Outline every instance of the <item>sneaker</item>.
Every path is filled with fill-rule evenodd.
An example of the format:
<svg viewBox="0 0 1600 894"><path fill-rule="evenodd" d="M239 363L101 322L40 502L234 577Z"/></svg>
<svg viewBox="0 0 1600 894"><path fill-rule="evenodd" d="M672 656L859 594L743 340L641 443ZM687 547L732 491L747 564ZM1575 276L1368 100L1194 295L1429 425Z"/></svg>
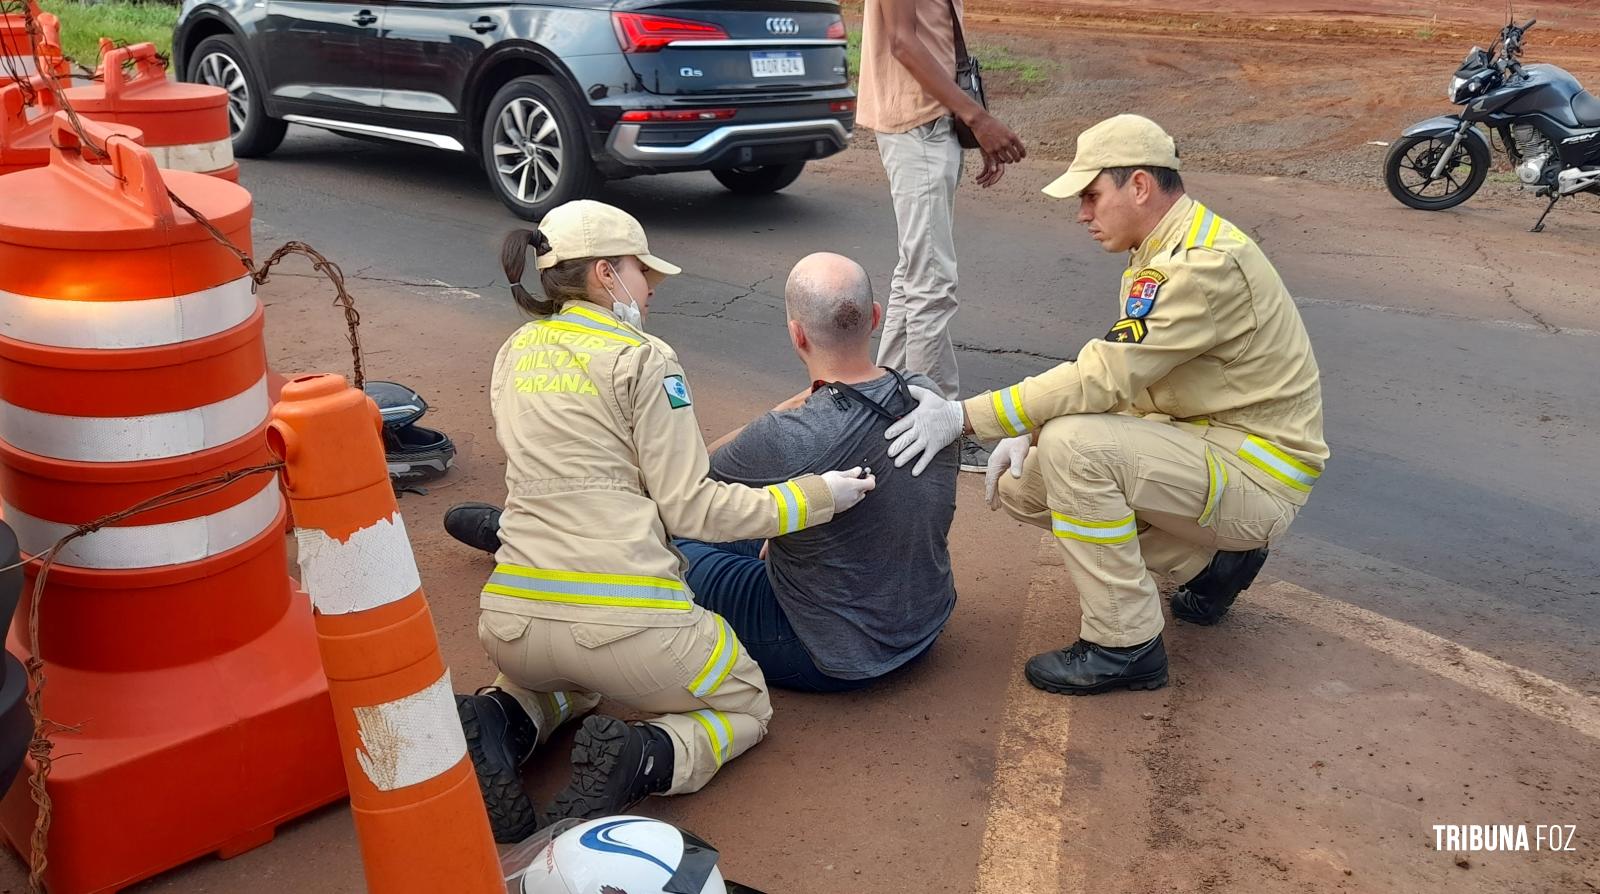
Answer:
<svg viewBox="0 0 1600 894"><path fill-rule="evenodd" d="M1028 681L1037 688L1058 694L1087 695L1124 687L1133 690L1155 690L1168 684L1168 661L1160 635L1143 644L1124 648L1106 647L1080 639L1067 648L1039 654L1028 661L1025 670Z"/></svg>
<svg viewBox="0 0 1600 894"><path fill-rule="evenodd" d="M983 473L987 471L989 459L992 451L970 436L963 435L960 444L960 470L964 472L972 472Z"/></svg>
<svg viewBox="0 0 1600 894"><path fill-rule="evenodd" d="M506 844L522 841L535 832L539 824L537 812L522 783L519 769L533 753L538 741L538 730L533 720L508 692L491 687L472 695L456 694L456 705L495 841Z"/></svg>
<svg viewBox="0 0 1600 894"><path fill-rule="evenodd" d="M1267 558L1268 547L1244 551L1218 551L1203 571L1176 591L1171 598L1170 604L1174 617L1185 622L1206 626L1215 624L1222 619L1239 594L1250 586Z"/></svg>
<svg viewBox="0 0 1600 894"><path fill-rule="evenodd" d="M463 543L485 552L494 553L501 547L498 532L502 509L486 503L468 502L451 507L444 516L444 527L451 536Z"/></svg>
<svg viewBox="0 0 1600 894"><path fill-rule="evenodd" d="M556 798L552 817L584 820L623 813L650 794L665 792L670 788L674 766L674 746L664 730L647 723L628 723L603 715L590 715L584 719L576 736L572 754L572 777L568 785Z"/></svg>

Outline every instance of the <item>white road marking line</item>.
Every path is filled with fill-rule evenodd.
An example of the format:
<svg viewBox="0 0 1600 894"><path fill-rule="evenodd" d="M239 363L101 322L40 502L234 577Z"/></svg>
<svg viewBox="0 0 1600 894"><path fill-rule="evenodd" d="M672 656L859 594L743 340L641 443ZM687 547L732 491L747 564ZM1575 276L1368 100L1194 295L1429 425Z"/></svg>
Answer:
<svg viewBox="0 0 1600 894"><path fill-rule="evenodd" d="M1065 571L1058 563L1047 564L1057 548L1051 536L1042 537L1035 563L1039 568L1030 582L1020 626L1022 633L1011 661L1002 721L978 870L976 894L1077 894L1084 886L1080 868L1062 865L1060 846L1065 821L1077 811L1064 805L1071 699L1034 689L1021 673L1027 659L1040 652L1057 647L1076 630L1076 621L1062 592L1068 586Z"/></svg>
<svg viewBox="0 0 1600 894"><path fill-rule="evenodd" d="M1310 591L1283 581L1250 589L1234 611L1261 611L1313 626L1329 633L1376 650L1495 699L1520 708L1549 721L1563 725L1591 738L1600 740L1600 698L1591 697L1564 684L1494 658L1408 624Z"/></svg>

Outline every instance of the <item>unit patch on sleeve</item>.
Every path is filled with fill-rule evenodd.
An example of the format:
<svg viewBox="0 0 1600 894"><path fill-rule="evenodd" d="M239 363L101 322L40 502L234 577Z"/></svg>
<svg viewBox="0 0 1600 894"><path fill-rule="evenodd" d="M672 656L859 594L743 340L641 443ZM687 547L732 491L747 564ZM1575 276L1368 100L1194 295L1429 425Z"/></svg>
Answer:
<svg viewBox="0 0 1600 894"><path fill-rule="evenodd" d="M1138 343L1142 342L1147 333L1147 325L1140 319L1122 319L1112 326L1105 337L1106 341L1118 343Z"/></svg>
<svg viewBox="0 0 1600 894"><path fill-rule="evenodd" d="M665 377L663 386L671 409L678 409L688 407L692 405L691 395L683 376L674 374Z"/></svg>
<svg viewBox="0 0 1600 894"><path fill-rule="evenodd" d="M1140 270L1135 274L1125 298L1124 316L1133 319L1143 319L1153 310L1161 286L1167 280L1167 276L1157 269L1148 267Z"/></svg>

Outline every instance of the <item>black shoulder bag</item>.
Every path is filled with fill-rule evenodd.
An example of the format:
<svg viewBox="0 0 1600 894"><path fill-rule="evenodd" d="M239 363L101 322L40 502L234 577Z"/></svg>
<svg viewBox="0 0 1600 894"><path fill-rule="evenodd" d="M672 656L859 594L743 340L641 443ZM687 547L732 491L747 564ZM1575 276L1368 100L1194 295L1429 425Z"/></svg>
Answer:
<svg viewBox="0 0 1600 894"><path fill-rule="evenodd" d="M981 63L969 54L960 17L953 0L947 0L950 10L955 41L956 73L955 79L958 87L982 107L988 109L981 76ZM981 149L981 145L970 127L958 116L953 116L953 126L960 146L965 149Z"/></svg>

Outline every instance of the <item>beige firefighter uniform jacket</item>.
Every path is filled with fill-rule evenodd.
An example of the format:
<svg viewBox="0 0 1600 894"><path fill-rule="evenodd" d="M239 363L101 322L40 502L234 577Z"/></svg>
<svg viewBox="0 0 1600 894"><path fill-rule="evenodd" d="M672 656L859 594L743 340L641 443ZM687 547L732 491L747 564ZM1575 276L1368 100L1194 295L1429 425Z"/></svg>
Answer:
<svg viewBox="0 0 1600 894"><path fill-rule="evenodd" d="M1103 337L1085 344L1076 359L1010 387L971 398L963 403L973 431L981 439L1017 436L1067 414L1122 413L1193 424L1195 433L1242 459L1251 479L1297 505L1303 506L1327 459L1318 367L1298 310L1278 274L1257 245L1233 225L1186 195L1174 205L1131 259L1118 296L1119 319Z"/></svg>
<svg viewBox="0 0 1600 894"><path fill-rule="evenodd" d="M698 623L702 613L683 581L681 555L670 546L669 536L718 541L774 537L831 520L834 507L830 490L819 476L810 475L761 489L709 480L709 459L683 372L671 347L587 302L569 302L560 313L524 324L500 349L492 374L491 397L497 437L506 455L507 499L501 521L497 567L481 594L480 608L525 616L630 627L678 627Z"/></svg>

